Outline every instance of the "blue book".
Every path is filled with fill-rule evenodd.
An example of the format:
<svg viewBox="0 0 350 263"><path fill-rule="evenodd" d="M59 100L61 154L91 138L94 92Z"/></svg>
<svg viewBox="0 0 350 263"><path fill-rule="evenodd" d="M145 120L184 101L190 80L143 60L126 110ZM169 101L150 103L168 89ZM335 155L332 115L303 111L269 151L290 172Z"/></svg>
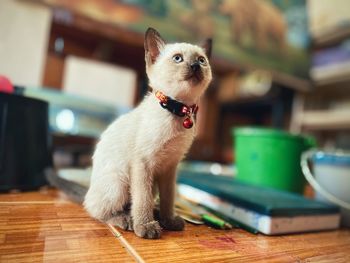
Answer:
<svg viewBox="0 0 350 263"><path fill-rule="evenodd" d="M334 229L339 228L340 218L340 211L338 207L311 199L308 199L300 195L268 188L259 187L239 182L231 177L200 173L187 172L181 172L178 176L178 188L181 195L214 211L247 227L268 235L302 232L310 231Z"/></svg>
<svg viewBox="0 0 350 263"><path fill-rule="evenodd" d="M350 39L347 39L340 44L336 46L328 48L324 48L317 51L313 53L312 60L312 66L315 67L324 67L330 65L339 64L350 61Z"/></svg>

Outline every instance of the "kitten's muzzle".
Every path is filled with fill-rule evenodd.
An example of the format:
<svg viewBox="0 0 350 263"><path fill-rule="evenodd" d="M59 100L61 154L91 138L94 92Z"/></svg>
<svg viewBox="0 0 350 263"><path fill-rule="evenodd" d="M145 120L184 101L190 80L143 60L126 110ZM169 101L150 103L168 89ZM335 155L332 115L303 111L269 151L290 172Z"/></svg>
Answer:
<svg viewBox="0 0 350 263"><path fill-rule="evenodd" d="M196 61L190 65L188 71L187 76L186 74L185 80L190 80L196 82L196 83L201 81L203 78L203 73L201 69L201 66L198 61Z"/></svg>
<svg viewBox="0 0 350 263"><path fill-rule="evenodd" d="M195 62L190 65L192 71L195 73L200 70L201 66L200 68L200 65L198 61Z"/></svg>

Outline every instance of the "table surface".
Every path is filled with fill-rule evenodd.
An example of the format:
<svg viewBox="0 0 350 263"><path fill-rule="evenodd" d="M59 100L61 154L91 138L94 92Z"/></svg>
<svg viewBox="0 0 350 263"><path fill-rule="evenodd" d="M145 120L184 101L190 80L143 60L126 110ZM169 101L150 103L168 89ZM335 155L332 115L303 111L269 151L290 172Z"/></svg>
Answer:
<svg viewBox="0 0 350 263"><path fill-rule="evenodd" d="M206 226L197 226L186 224L186 231L176 232L164 231L160 240L147 240L139 238L131 232L118 230L113 234L111 229L107 226L90 218L80 205L73 203L61 192L50 189L45 189L38 192L0 194L0 262L126 262L133 262L137 260L147 262L254 262L258 261L271 262L327 261L332 262L350 262L350 229L345 229L325 232L289 235L271 237L259 234L255 235L240 229L234 229L229 231L212 229Z"/></svg>

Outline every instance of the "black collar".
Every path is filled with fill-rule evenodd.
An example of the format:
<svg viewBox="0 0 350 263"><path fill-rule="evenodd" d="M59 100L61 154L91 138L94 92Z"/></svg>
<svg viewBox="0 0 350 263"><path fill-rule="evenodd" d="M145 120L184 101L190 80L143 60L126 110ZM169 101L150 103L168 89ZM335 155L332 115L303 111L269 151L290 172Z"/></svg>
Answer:
<svg viewBox="0 0 350 263"><path fill-rule="evenodd" d="M196 104L191 105L193 106L187 106L187 105L172 98L163 94L162 92L158 91L154 95L159 99L161 107L168 110L171 113L180 117L184 117L186 116L188 117L184 120L183 125L186 128L190 128L193 126L193 122L191 118L193 114L195 116L198 110L198 105Z"/></svg>

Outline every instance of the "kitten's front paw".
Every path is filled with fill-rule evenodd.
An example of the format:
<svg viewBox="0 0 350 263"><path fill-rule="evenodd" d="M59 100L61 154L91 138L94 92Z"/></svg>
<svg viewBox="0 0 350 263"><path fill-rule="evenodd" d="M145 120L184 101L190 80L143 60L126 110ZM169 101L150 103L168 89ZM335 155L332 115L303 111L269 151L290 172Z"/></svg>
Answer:
<svg viewBox="0 0 350 263"><path fill-rule="evenodd" d="M174 217L169 219L162 219L160 220L160 224L164 229L174 231L181 231L183 230L185 226L185 222L184 221L181 217L177 216Z"/></svg>
<svg viewBox="0 0 350 263"><path fill-rule="evenodd" d="M156 239L160 238L161 234L161 228L158 222L156 221L152 221L145 224L138 224L134 226L134 231L137 236L148 239Z"/></svg>

